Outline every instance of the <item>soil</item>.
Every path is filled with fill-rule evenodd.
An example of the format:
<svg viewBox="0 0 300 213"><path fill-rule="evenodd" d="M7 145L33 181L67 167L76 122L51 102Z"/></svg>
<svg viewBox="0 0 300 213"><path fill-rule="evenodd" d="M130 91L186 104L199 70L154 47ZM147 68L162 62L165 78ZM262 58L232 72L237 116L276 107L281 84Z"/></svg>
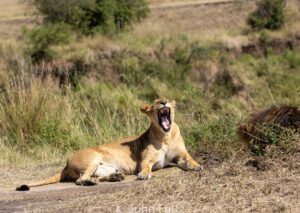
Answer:
<svg viewBox="0 0 300 213"><path fill-rule="evenodd" d="M300 208L300 153L296 153L292 156L278 159L247 157L239 157L224 161L216 156L204 154L197 158L203 165L205 169L201 172L186 172L176 168L167 168L154 172L153 178L147 181L138 181L135 176L128 176L125 181L116 183L102 183L96 186L77 186L72 183L62 183L34 188L27 192L18 192L13 190L16 185L31 180L35 180L53 175L59 170L59 166L36 166L28 168L6 169L0 169L0 212L109 212L265 212L298 212Z"/></svg>

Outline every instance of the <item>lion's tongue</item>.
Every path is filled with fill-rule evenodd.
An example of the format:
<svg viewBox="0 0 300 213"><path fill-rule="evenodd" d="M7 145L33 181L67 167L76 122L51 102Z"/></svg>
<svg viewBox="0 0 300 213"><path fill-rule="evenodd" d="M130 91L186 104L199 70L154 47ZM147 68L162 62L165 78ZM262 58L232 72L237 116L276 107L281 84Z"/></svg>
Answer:
<svg viewBox="0 0 300 213"><path fill-rule="evenodd" d="M166 129L169 129L170 125L170 123L167 117L161 117L163 127Z"/></svg>

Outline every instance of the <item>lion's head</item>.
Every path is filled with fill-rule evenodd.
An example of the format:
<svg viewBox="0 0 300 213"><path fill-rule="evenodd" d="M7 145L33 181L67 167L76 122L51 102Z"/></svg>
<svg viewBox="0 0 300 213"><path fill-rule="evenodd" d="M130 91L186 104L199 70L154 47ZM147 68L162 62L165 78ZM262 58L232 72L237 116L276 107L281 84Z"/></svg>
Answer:
<svg viewBox="0 0 300 213"><path fill-rule="evenodd" d="M159 129L164 133L168 133L171 129L172 125L174 121L175 109L176 102L173 100L171 101L167 99L158 99L154 101L153 105L145 104L140 107L142 113L143 113L147 114L152 124Z"/></svg>

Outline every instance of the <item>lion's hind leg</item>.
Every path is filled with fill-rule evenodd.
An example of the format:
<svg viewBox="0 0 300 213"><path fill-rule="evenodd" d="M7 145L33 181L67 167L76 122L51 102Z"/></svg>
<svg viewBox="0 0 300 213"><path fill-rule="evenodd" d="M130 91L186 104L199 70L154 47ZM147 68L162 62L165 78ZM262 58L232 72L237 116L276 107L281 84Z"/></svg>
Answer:
<svg viewBox="0 0 300 213"><path fill-rule="evenodd" d="M95 185L97 184L92 178L93 175L97 169L97 165L93 164L92 163L76 181L76 185L80 185L87 186Z"/></svg>
<svg viewBox="0 0 300 213"><path fill-rule="evenodd" d="M114 167L110 165L101 163L98 165L93 165L89 166L81 176L81 177L76 180L76 185L90 186L98 184L100 182L108 181L111 182L115 182L124 180L125 176L124 174L120 172Z"/></svg>

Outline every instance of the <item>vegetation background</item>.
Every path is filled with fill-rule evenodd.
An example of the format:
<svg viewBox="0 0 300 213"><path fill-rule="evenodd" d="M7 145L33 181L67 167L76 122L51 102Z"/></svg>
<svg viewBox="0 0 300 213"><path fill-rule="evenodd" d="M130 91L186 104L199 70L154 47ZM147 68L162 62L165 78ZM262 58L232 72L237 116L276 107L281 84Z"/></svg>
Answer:
<svg viewBox="0 0 300 213"><path fill-rule="evenodd" d="M139 112L139 106L144 102L151 102L159 96L177 100L176 120L180 127L188 148L193 153L214 153L224 158L248 151L239 139L236 128L253 109L284 104L299 106L300 100L300 71L299 32L300 15L298 1L288 1L283 10L285 18L276 32L262 27L252 29L246 22L254 19L256 5L251 1L243 2L237 1L229 6L216 5L206 8L199 6L198 12L185 7L167 12L159 8L147 10L145 2L137 5L135 0L128 8L125 1L89 1L99 6L98 11L86 6L71 7L77 11L75 18L67 14L55 17L46 5L48 0L36 0L29 4L5 0L1 3L0 28L0 127L0 166L7 166L12 164L49 163L60 163L65 160L65 155L81 148L109 142L121 137L141 134L148 126L147 118ZM293 133L284 137L275 134L269 144L284 144L295 139ZM115 8L106 20L100 7L110 2L107 8ZM103 20L91 23L95 18L102 15ZM121 16L126 24L117 25ZM150 8L154 5L158 5L157 1L150 1ZM79 22L82 15L86 18L83 23ZM163 5L168 6L169 1L165 1ZM64 2L68 8L69 0ZM252 11L252 18L248 18Z"/></svg>

